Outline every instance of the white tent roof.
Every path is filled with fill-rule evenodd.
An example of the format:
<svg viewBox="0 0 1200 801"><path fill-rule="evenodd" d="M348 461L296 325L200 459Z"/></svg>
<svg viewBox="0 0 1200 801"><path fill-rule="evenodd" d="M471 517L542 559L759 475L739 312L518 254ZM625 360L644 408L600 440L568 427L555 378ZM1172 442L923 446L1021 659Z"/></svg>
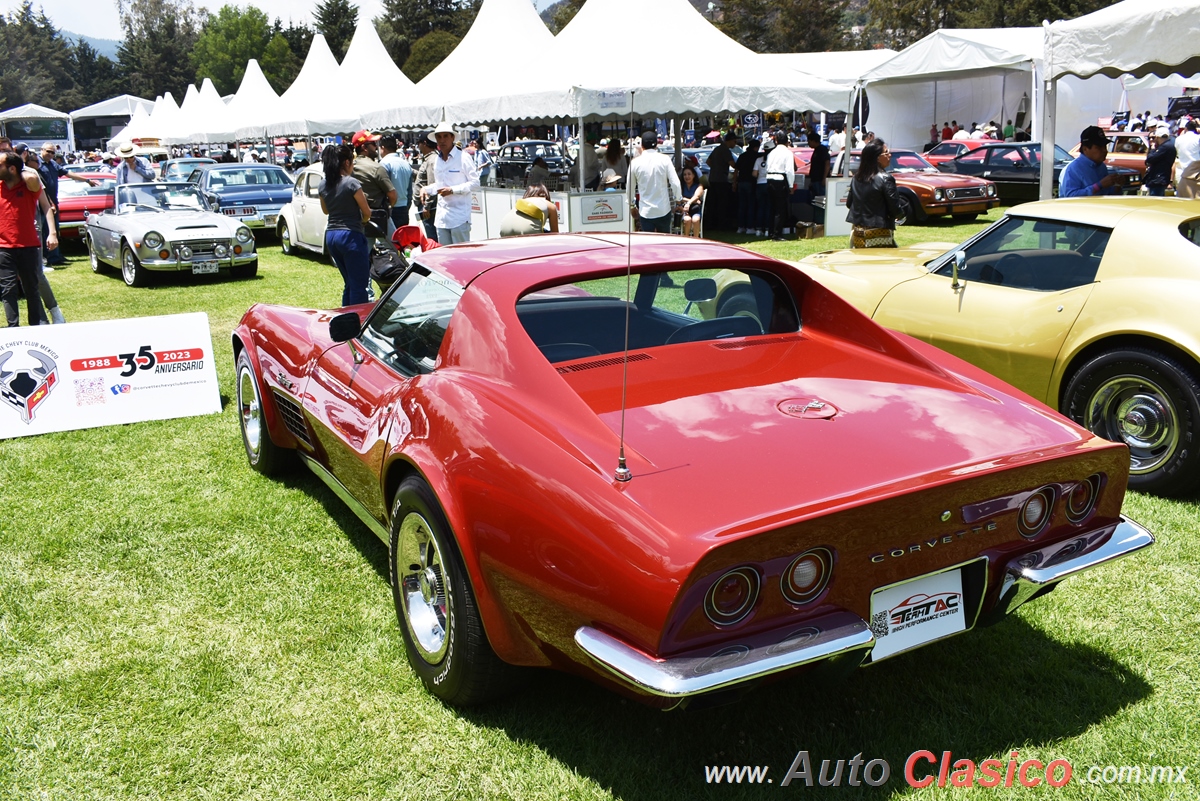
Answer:
<svg viewBox="0 0 1200 801"><path fill-rule="evenodd" d="M329 118L329 108L342 108L336 98L349 90L339 72L339 66L323 35L318 33L314 37L304 64L292 85L281 95L278 109L266 123L267 136L334 134L355 130L359 123L358 115L347 111L340 118ZM371 76L360 76L358 82L372 82L376 91L386 93L386 85L371 80Z"/></svg>
<svg viewBox="0 0 1200 801"><path fill-rule="evenodd" d="M147 127L150 120L150 115L145 106L137 105L134 110L129 123L119 131L115 133L109 141L110 147L112 143L120 143L132 141L132 139L150 135Z"/></svg>
<svg viewBox="0 0 1200 801"><path fill-rule="evenodd" d="M70 115L66 113L57 111L37 104L30 103L0 112L0 120L17 119L70 119Z"/></svg>
<svg viewBox="0 0 1200 801"><path fill-rule="evenodd" d="M835 83L854 83L868 71L873 69L897 55L897 51L885 48L868 50L772 54L761 54L760 58L767 63L807 73Z"/></svg>
<svg viewBox="0 0 1200 801"><path fill-rule="evenodd" d="M1193 0L1125 0L1100 10L1072 20L1053 22L1045 31L1048 76L1054 78L1069 74L1086 77L1097 73L1113 77L1128 73L1140 77L1152 74L1163 76L1173 73L1192 75L1200 72L1200 4Z"/></svg>
<svg viewBox="0 0 1200 801"><path fill-rule="evenodd" d="M142 138L155 138L162 139L173 127L174 122L180 111L169 91L157 98L149 115L145 115L140 108L136 110L129 124L109 140L108 146L110 151L114 145Z"/></svg>
<svg viewBox="0 0 1200 801"><path fill-rule="evenodd" d="M171 144L223 142L228 140L223 135L219 138L210 137L209 131L213 130L214 124L225 118L227 107L210 79L205 77L199 91L193 94L193 87L189 86L188 93L180 110L180 117L176 122L172 132L166 138Z"/></svg>
<svg viewBox="0 0 1200 801"><path fill-rule="evenodd" d="M211 133L213 141L256 140L266 139L266 124L280 104L280 98L265 77L257 60L251 59L248 63L240 85L232 99L226 104L225 115L220 125L215 126Z"/></svg>
<svg viewBox="0 0 1200 801"><path fill-rule="evenodd" d="M1029 71L1043 59L1043 36L1041 28L1024 28L974 29L944 29L933 32L861 76L864 84L918 82L957 78L965 75L996 74L1005 70Z"/></svg>
<svg viewBox="0 0 1200 801"><path fill-rule="evenodd" d="M512 59L514 48L527 53L539 53L553 46L554 36L542 21L533 4L527 0L484 0L470 29L457 46L436 68L423 78L418 86L422 97L435 103L446 93L461 94L463 89L479 79L482 65L507 63Z"/></svg>
<svg viewBox="0 0 1200 801"><path fill-rule="evenodd" d="M801 72L772 68L757 55L718 30L686 0L588 0L531 69L490 70L461 86L459 94L447 96L447 117L464 123L513 119L559 119L581 117L697 113L716 110L833 109L847 108L849 95L845 88ZM666 42L686 42L689 49L704 56L682 69L677 59L664 55ZM604 39L606 47L600 48L601 32L611 31L614 19L623 21L620 32Z"/></svg>
<svg viewBox="0 0 1200 801"><path fill-rule="evenodd" d="M142 107L148 110L153 106L153 101L126 94L119 96L84 107L70 113L71 118L75 120L105 117L120 117L125 116L132 117L138 107Z"/></svg>

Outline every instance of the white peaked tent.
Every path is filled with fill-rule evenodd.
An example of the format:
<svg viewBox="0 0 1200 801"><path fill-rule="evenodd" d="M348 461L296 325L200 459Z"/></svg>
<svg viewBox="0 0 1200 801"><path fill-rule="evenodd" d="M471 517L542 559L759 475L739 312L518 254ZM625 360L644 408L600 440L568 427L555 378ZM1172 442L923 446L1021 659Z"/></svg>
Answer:
<svg viewBox="0 0 1200 801"><path fill-rule="evenodd" d="M257 141L266 138L266 124L279 105L280 99L265 77L257 60L251 59L248 63L238 90L226 105L224 117L213 127L221 130L213 130L213 141L231 142L237 140Z"/></svg>
<svg viewBox="0 0 1200 801"><path fill-rule="evenodd" d="M181 117L177 122L172 136L167 139L171 144L225 142L225 137L216 138L209 135L215 124L225 116L227 107L210 79L205 78L199 91L193 96L190 91L181 108Z"/></svg>
<svg viewBox="0 0 1200 801"><path fill-rule="evenodd" d="M110 150L116 145L131 141L135 138L140 138L144 136L151 136L149 128L151 117L145 106L137 105L134 110L129 123L122 129L114 134L107 144Z"/></svg>
<svg viewBox="0 0 1200 801"><path fill-rule="evenodd" d="M435 125L440 119L440 108L418 109L415 105L417 91L414 84L393 61L382 42L372 21L367 18L359 24L338 70L337 83L339 90L336 100L328 108L333 121L353 119L354 125L339 130L352 131L371 125L378 127L399 127L399 125L384 126L371 121L372 114L383 109L401 106L413 109L406 124L423 125ZM333 130L327 123L320 126Z"/></svg>
<svg viewBox="0 0 1200 801"><path fill-rule="evenodd" d="M436 116L450 99L473 93L472 88L488 73L499 72L511 77L520 71L516 68L492 70L490 65L512 64L514 48L527 53L545 53L553 47L554 37L539 16L533 4L527 0L484 0L470 29L452 52L417 85L417 102L434 110ZM381 127L417 123L413 118L423 113L424 109L409 110L403 117L391 111L376 115L368 115L368 122Z"/></svg>
<svg viewBox="0 0 1200 801"><path fill-rule="evenodd" d="M487 70L462 86L457 98L447 95L447 118L461 122L481 122L512 119L528 120L686 114L720 110L834 110L847 108L849 95L845 88L795 70L772 69L760 56L719 31L686 0L588 0L569 24L555 37L552 45L525 69ZM682 68L671 44L681 42L702 57ZM619 31L613 34L613 20L620 20Z"/></svg>
<svg viewBox="0 0 1200 801"><path fill-rule="evenodd" d="M882 48L869 50L796 53L761 54L760 58L767 63L778 67L801 71L835 83L852 85L866 72L875 68L897 55L897 51Z"/></svg>
<svg viewBox="0 0 1200 801"><path fill-rule="evenodd" d="M190 133L190 122L199 102L199 91L194 84L189 84L185 92L184 100L179 104L177 111L171 114L167 126L157 135L164 144L173 144L188 141L187 138Z"/></svg>
<svg viewBox="0 0 1200 801"><path fill-rule="evenodd" d="M174 127L175 121L179 116L180 110L169 91L156 99L151 113L145 118L136 111L129 125L110 139L108 146L110 151L120 144L143 138L154 138L163 139ZM194 87L188 87L194 92Z"/></svg>
<svg viewBox="0 0 1200 801"><path fill-rule="evenodd" d="M1142 78L1149 75L1166 76L1171 74L1194 75L1200 72L1200 4L1193 0L1126 0L1073 20L1059 21L1044 26L1044 44L1046 56L1045 109L1042 137L1044 149L1052 147L1058 131L1064 127L1059 109L1067 106L1067 98L1057 98L1072 76L1083 78L1098 75L1114 77L1126 74ZM1039 196L1049 197L1052 189L1050 177L1043 175ZM1148 104L1136 103L1131 97L1130 104L1137 108Z"/></svg>
<svg viewBox="0 0 1200 801"><path fill-rule="evenodd" d="M342 109L337 97L348 90L338 64L323 35L318 33L314 37L304 64L292 85L281 95L279 106L266 124L266 134L271 137L293 135L336 134L354 130L359 122L358 115L347 111L343 117L331 119L329 113L330 108ZM369 80L369 76L359 76L360 81Z"/></svg>

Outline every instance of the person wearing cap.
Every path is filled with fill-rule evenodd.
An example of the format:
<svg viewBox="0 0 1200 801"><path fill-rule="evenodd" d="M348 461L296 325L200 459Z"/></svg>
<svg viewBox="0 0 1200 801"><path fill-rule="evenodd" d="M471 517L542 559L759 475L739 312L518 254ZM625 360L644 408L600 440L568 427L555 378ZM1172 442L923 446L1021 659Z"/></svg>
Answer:
<svg viewBox="0 0 1200 801"><path fill-rule="evenodd" d="M155 181L155 174L148 161L136 155L136 147L131 143L126 142L116 149L116 156L121 160L115 171L117 185L150 182Z"/></svg>
<svg viewBox="0 0 1200 801"><path fill-rule="evenodd" d="M1153 137L1154 147L1147 154L1145 158L1146 170L1143 181L1149 195L1161 197L1165 195L1165 190L1171 182L1175 161L1177 156L1175 145L1171 142L1168 126L1162 125L1154 130Z"/></svg>
<svg viewBox="0 0 1200 801"><path fill-rule="evenodd" d="M548 190L543 184L529 186L522 198L517 200L514 208L507 213L500 223L500 237L507 237L543 233L548 223L550 233L559 232L558 209L550 199Z"/></svg>
<svg viewBox="0 0 1200 801"><path fill-rule="evenodd" d="M452 125L444 121L431 133L437 147L433 162L434 168L434 181L423 189L426 195L437 194L438 202L434 223L439 244L444 245L469 241L471 226L471 192L476 191L481 187L474 161L455 145L456 133Z"/></svg>
<svg viewBox="0 0 1200 801"><path fill-rule="evenodd" d="M1110 173L1105 162L1108 151L1109 140L1099 126L1087 126L1080 135L1080 156L1069 163L1062 171L1059 184L1059 198L1117 194L1122 180L1115 174Z"/></svg>
<svg viewBox="0 0 1200 801"><path fill-rule="evenodd" d="M1174 142L1179 169L1176 185L1177 196L1190 199L1200 197L1200 136L1196 120L1188 120L1182 133L1178 134Z"/></svg>
<svg viewBox="0 0 1200 801"><path fill-rule="evenodd" d="M391 225L390 211L398 198L398 194L387 172L378 160L378 143L381 136L366 130L360 130L353 136L352 141L356 156L354 161L353 176L359 181L372 213L372 221L377 229L384 231L386 235L382 237L368 236L368 244L372 249L381 242L391 248L390 234L393 229Z"/></svg>
<svg viewBox="0 0 1200 801"><path fill-rule="evenodd" d="M645 131L641 139L643 153L630 162L628 180L628 191L632 202L636 197L636 206L640 221L640 230L644 232L670 233L675 203L682 193L679 177L669 157L657 151L658 140L656 131Z"/></svg>

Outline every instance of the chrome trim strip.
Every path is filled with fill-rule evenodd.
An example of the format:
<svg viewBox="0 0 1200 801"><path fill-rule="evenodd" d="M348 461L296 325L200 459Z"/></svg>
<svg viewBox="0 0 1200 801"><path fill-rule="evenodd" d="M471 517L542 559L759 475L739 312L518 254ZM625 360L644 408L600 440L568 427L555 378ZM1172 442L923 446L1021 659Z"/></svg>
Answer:
<svg viewBox="0 0 1200 801"><path fill-rule="evenodd" d="M728 687L799 666L860 651L860 660L874 644L874 638L865 621L856 615L843 611L796 623L792 630L786 630L781 642L752 647L738 644L726 644L707 654L656 659L595 628L583 625L575 633L575 643L588 655L618 678L640 690L661 697L682 698Z"/></svg>
<svg viewBox="0 0 1200 801"><path fill-rule="evenodd" d="M296 451L302 462L335 493L362 522L386 545L390 545L390 533L379 521L375 519L363 505L323 466L303 452Z"/></svg>
<svg viewBox="0 0 1200 801"><path fill-rule="evenodd" d="M1008 563L997 606L1009 613L1030 599L1037 593L1069 577L1129 555L1154 543L1155 539L1149 530L1121 515L1121 522L1028 552Z"/></svg>

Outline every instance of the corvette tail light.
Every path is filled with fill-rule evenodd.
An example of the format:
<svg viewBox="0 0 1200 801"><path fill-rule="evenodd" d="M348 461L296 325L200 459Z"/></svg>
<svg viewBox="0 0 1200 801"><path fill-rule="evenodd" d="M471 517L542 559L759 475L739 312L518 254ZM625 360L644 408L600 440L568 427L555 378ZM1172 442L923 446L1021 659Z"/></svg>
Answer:
<svg viewBox="0 0 1200 801"><path fill-rule="evenodd" d="M805 604L817 598L825 588L830 578L832 565L832 554L827 548L814 548L800 555L791 562L781 578L781 590L786 599L793 604Z"/></svg>
<svg viewBox="0 0 1200 801"><path fill-rule="evenodd" d="M1098 500L1101 483L1101 474L1094 474L1073 487L1066 495L1066 515L1071 522L1077 524L1085 520L1093 511Z"/></svg>
<svg viewBox="0 0 1200 801"><path fill-rule="evenodd" d="M720 577L712 586L705 597L704 609L707 616L715 624L725 626L739 622L747 616L753 607L759 595L760 583L759 575L753 568L741 567L730 571Z"/></svg>
<svg viewBox="0 0 1200 801"><path fill-rule="evenodd" d="M1043 531L1049 522L1052 514L1055 497L1055 493L1052 487L1046 486L1032 493L1021 506L1018 519L1018 528L1023 537L1030 538L1035 537Z"/></svg>

